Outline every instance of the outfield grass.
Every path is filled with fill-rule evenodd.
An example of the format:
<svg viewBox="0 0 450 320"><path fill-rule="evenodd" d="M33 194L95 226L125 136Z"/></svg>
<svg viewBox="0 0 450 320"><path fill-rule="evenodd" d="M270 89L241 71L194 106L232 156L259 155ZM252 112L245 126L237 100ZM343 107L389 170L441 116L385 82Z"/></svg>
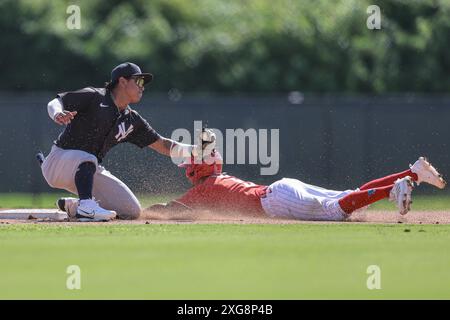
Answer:
<svg viewBox="0 0 450 320"><path fill-rule="evenodd" d="M34 197L32 194L22 193L0 193L0 208L53 208L56 199L60 197L72 196L67 193L55 194L57 193L48 193L40 194ZM435 211L450 210L450 195L433 195L429 196L419 195L413 198L412 210ZM166 202L179 196L179 194L153 195L143 194L138 195L138 197L141 202L142 207L145 208L152 204L160 202ZM383 200L369 206L371 210L396 210L395 204L386 200Z"/></svg>
<svg viewBox="0 0 450 320"><path fill-rule="evenodd" d="M450 225L370 225L348 224L244 225L96 225L71 226L66 225L23 224L19 225L0 225L0 299L22 298L31 299L242 299L450 299ZM368 276L366 272L369 265L378 265L381 269L381 290L368 290L366 284ZM81 290L68 290L66 268L70 265L78 265L81 270Z"/></svg>

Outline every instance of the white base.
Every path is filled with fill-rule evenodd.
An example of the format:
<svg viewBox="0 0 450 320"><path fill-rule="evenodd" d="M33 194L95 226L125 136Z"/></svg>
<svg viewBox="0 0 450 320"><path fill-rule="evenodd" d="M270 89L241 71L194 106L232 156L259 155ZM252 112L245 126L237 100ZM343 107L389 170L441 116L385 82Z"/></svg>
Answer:
<svg viewBox="0 0 450 320"><path fill-rule="evenodd" d="M0 210L0 219L15 219L19 220L40 219L46 219L51 220L62 221L68 219L68 215L64 212L56 209L12 209L10 210Z"/></svg>

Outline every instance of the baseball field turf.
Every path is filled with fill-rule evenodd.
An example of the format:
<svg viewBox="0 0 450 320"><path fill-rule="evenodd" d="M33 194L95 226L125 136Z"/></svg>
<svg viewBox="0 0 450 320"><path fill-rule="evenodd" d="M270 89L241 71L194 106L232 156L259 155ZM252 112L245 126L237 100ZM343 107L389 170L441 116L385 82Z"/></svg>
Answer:
<svg viewBox="0 0 450 320"><path fill-rule="evenodd" d="M141 221L136 224L42 223L0 224L0 299L182 299L450 299L450 224L416 224L324 223L276 224L240 224L236 223L210 224L175 223L167 224ZM79 266L81 290L68 290L66 283L71 274L66 273L70 265ZM368 266L379 266L380 289L368 290ZM449 211L449 199L434 200L437 210ZM419 199L413 204L424 210L430 199ZM153 198L141 201L150 203L162 200Z"/></svg>

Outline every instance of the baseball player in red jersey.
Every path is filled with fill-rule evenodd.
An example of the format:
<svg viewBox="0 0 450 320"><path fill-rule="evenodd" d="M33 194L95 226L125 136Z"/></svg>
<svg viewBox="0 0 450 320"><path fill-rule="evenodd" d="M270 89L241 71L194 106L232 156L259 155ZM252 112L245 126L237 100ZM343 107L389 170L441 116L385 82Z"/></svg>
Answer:
<svg viewBox="0 0 450 320"><path fill-rule="evenodd" d="M222 172L222 158L217 151L212 151L210 158L205 158L203 164L186 163L179 165L185 168L187 177L194 186L179 198L166 204L156 204L147 208L152 211L163 212L178 212L188 210L207 210L240 212L255 215L263 215L275 217L282 217L303 220L332 221L341 221L349 217L352 212L382 199L387 198L395 202L401 214L405 214L410 210L411 196L414 182L418 184L424 182L443 189L447 183L432 165L425 158L420 157L408 170L390 175L367 183L355 190L338 191L325 189L320 187L307 184L298 180L285 178L275 182L269 186L259 185L241 180L236 177L228 175Z"/></svg>

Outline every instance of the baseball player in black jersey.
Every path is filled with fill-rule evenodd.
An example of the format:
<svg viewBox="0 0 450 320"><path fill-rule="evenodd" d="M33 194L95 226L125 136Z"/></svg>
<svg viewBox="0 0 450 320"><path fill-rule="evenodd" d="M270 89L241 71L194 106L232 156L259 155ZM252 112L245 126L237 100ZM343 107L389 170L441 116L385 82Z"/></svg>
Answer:
<svg viewBox="0 0 450 320"><path fill-rule="evenodd" d="M176 157L190 157L201 151L202 146L182 144L161 136L135 111L128 105L140 101L146 84L152 81L153 77L151 73L142 73L140 68L135 64L127 62L113 68L111 75L111 79L104 88L89 87L75 91L60 93L47 105L50 118L60 125L66 125L65 129L54 143L50 152L43 162L41 168L45 179L51 187L64 189L78 195L80 199L72 198L62 198L57 201L57 206L73 217L83 221L107 221L118 217L122 219L135 219L139 217L141 207L139 201L126 185L100 165L107 152L113 147L120 143L128 142L142 148L147 146L164 155ZM203 147L215 141L214 133L207 131Z"/></svg>

